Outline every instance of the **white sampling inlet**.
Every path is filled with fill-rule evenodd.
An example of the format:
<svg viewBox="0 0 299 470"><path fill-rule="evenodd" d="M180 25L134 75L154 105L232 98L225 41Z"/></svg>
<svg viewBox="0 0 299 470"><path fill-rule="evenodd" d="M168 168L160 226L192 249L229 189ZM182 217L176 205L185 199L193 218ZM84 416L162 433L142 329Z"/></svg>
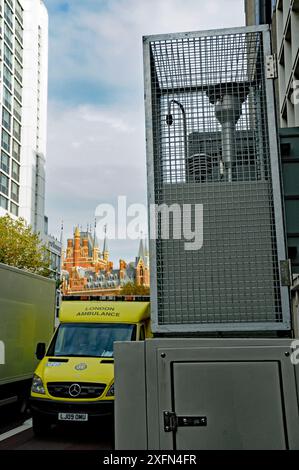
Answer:
<svg viewBox="0 0 299 470"><path fill-rule="evenodd" d="M235 158L236 149L235 148L235 126L242 113L242 102L237 95L229 94L224 94L215 102L215 115L222 127L222 158L224 175L226 180L230 182L232 181L232 165Z"/></svg>

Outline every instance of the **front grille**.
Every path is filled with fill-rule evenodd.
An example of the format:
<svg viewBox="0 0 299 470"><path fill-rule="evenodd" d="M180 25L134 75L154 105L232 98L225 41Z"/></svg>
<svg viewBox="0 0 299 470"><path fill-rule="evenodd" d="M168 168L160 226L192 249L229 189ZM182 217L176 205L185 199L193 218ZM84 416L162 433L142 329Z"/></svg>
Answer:
<svg viewBox="0 0 299 470"><path fill-rule="evenodd" d="M102 394L105 388L106 388L106 384L101 383L71 382L51 382L47 384L48 391L51 396L59 398L72 398L76 399L95 398L99 398ZM74 385L79 385L80 389L79 393L76 395L75 393L71 394L69 389ZM79 390L79 388L76 389Z"/></svg>

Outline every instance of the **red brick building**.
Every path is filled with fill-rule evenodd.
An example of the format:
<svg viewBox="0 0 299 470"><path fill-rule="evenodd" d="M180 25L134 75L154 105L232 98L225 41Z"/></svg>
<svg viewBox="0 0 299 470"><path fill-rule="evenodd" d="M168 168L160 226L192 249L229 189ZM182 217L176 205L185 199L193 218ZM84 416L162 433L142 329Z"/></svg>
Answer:
<svg viewBox="0 0 299 470"><path fill-rule="evenodd" d="M62 262L63 293L67 295L75 292L91 290L95 293L104 295L115 294L127 283L135 283L138 285L149 286L150 281L149 274L149 260L147 248L142 240L140 240L139 252L134 262L127 263L123 260L119 260L119 267L115 270L109 258L109 253L107 237L105 237L102 251L100 250L95 233L93 236L89 230L85 232L81 231L76 227L73 238L67 240L67 247Z"/></svg>

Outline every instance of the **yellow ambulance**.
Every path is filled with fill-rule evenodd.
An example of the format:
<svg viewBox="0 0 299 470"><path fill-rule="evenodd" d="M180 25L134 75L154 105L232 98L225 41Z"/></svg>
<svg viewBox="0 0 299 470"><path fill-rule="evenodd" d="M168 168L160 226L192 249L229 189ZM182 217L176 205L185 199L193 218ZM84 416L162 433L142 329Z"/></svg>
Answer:
<svg viewBox="0 0 299 470"><path fill-rule="evenodd" d="M66 421L79 422L85 422L103 416L113 414L114 406L114 371L113 342L118 341L138 341L143 340L150 335L149 316L150 318L149 302L135 301L104 301L64 300L60 312L60 324L56 330L47 350L44 343L38 343L36 353L37 357L40 361L33 378L30 401L33 423L33 430L36 435L45 434L53 423Z"/></svg>

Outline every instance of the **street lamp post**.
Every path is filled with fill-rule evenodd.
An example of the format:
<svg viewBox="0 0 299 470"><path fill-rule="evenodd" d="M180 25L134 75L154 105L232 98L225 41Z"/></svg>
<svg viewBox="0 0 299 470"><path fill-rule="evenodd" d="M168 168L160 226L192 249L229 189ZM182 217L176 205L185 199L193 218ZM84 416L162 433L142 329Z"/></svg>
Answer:
<svg viewBox="0 0 299 470"><path fill-rule="evenodd" d="M185 160L184 164L186 165L187 164L188 154L188 149L187 128L187 124L186 113L184 108L182 104L178 101L174 99L168 101L168 113L166 116L166 124L170 127L173 123L173 116L171 113L171 105L173 104L177 105L180 109L182 113L183 119L183 124L184 144L184 154Z"/></svg>

